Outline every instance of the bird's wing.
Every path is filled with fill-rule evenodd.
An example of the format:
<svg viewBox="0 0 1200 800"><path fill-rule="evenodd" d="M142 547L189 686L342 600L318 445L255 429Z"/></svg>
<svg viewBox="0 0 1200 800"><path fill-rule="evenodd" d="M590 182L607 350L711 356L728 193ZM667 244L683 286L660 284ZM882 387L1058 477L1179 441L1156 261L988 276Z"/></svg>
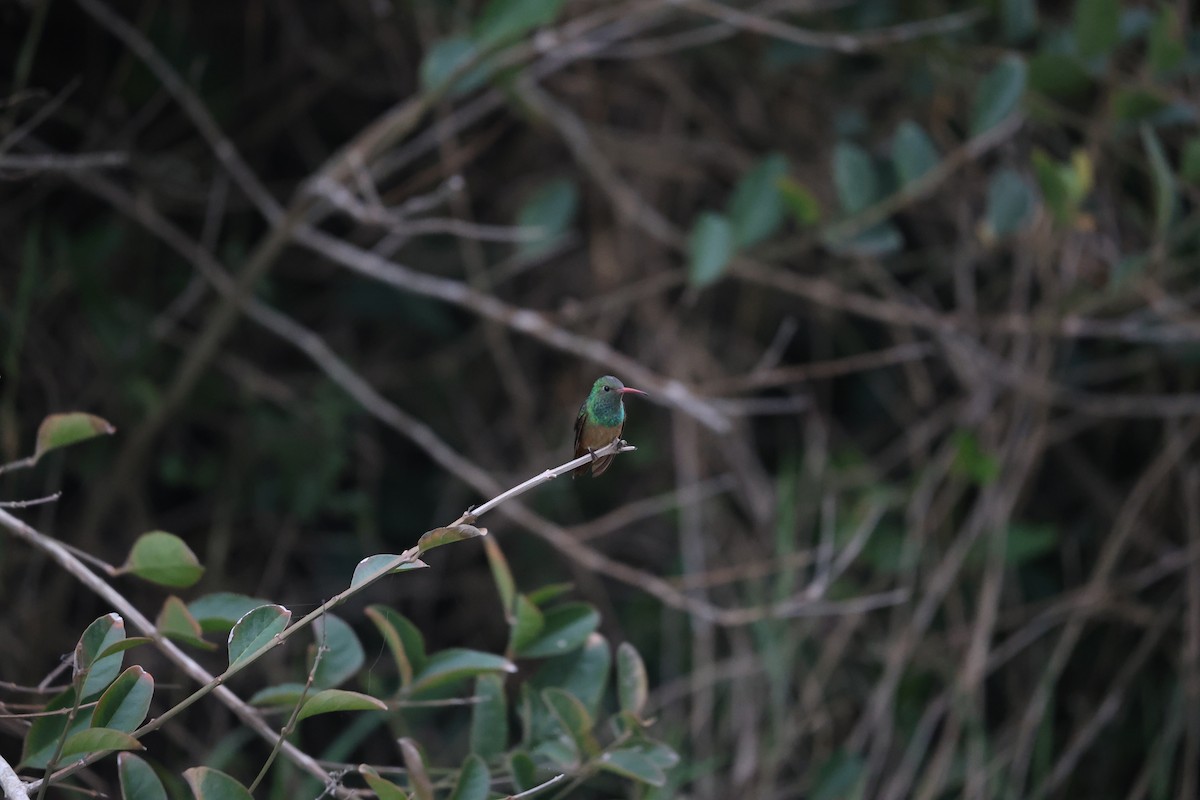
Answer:
<svg viewBox="0 0 1200 800"><path fill-rule="evenodd" d="M587 452L587 448L583 446L582 439L584 429L586 414L586 402L581 406L577 416L574 427L574 448L575 458L579 457Z"/></svg>

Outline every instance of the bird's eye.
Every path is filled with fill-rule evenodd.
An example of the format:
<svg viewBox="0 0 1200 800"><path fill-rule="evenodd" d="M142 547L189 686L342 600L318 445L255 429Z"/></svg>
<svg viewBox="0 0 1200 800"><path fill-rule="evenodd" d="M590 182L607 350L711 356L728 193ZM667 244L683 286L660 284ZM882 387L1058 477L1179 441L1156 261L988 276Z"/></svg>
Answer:
<svg viewBox="0 0 1200 800"><path fill-rule="evenodd" d="M604 388L605 393L606 392L610 391L610 387L606 386Z"/></svg>

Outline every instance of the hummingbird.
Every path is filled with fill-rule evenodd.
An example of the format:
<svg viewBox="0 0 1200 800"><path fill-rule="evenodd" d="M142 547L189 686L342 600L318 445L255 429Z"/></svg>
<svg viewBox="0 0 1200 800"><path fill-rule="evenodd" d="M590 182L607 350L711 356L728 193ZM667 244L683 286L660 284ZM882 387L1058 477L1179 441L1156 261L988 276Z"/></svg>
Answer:
<svg viewBox="0 0 1200 800"><path fill-rule="evenodd" d="M631 393L646 395L644 391L626 386L614 376L603 376L595 381L587 398L581 406L574 426L575 438L575 458L580 457L610 444L620 436L625 420L624 395ZM593 477L600 476L608 467L615 456L607 455L572 471L572 478L585 474L590 466Z"/></svg>

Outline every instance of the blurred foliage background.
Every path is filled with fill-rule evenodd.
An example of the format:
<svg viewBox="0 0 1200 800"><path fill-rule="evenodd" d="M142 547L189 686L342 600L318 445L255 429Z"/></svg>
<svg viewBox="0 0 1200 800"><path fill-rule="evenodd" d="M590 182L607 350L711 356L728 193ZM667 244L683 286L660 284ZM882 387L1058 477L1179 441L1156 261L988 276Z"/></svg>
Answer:
<svg viewBox="0 0 1200 800"><path fill-rule="evenodd" d="M305 612L339 590L364 554L398 551L490 494L569 458L573 417L593 379L610 372L653 396L630 401L626 436L636 447L599 480L555 481L487 522L523 587L571 581L573 596L597 606L610 639L633 642L648 660L657 733L684 755L658 796L787 798L1024 797L1194 798L1200 795L1200 409L1198 255L1200 44L1189 2L1129 3L633 0L118 2L30 0L0 5L0 460L25 456L44 413L81 408L111 420L120 433L0 479L4 500L65 491L60 502L22 512L30 522L84 551L116 563L140 532L164 528L184 538L208 568L201 588L266 597ZM104 607L41 557L0 536L0 680L36 685ZM385 581L369 598L399 607L434 645L502 650L507 634L482 549L469 542L429 556L430 569ZM211 704L152 754L172 770L203 762L260 764L267 749ZM448 714L426 747L453 747L459 720ZM385 740L342 758L396 761ZM127 585L138 605L156 609L162 591Z"/></svg>

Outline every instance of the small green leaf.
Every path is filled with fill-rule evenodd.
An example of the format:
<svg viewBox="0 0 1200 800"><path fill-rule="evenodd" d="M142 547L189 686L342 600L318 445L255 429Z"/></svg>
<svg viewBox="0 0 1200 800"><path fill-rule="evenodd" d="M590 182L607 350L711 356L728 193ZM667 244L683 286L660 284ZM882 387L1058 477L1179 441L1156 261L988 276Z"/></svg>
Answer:
<svg viewBox="0 0 1200 800"><path fill-rule="evenodd" d="M437 528L426 532L420 538L418 542L419 551L423 554L429 550L451 543L486 535L486 528L478 528L470 525L460 524L451 526Z"/></svg>
<svg viewBox="0 0 1200 800"><path fill-rule="evenodd" d="M977 88L973 103L971 118L971 135L977 136L991 129L1009 117L1017 107L1025 91L1028 69L1023 59L1015 55L1006 56L982 81Z"/></svg>
<svg viewBox="0 0 1200 800"><path fill-rule="evenodd" d="M538 785L535 763L528 753L522 750L515 750L510 755L508 761L510 771L516 788L518 792L526 792Z"/></svg>
<svg viewBox="0 0 1200 800"><path fill-rule="evenodd" d="M1077 50L1086 59L1107 56L1120 40L1120 27L1121 5L1120 0L1077 0L1075 10L1073 31Z"/></svg>
<svg viewBox="0 0 1200 800"><path fill-rule="evenodd" d="M162 783L150 765L143 759L129 752L121 752L117 758L121 800L168 800L167 795Z"/></svg>
<svg viewBox="0 0 1200 800"><path fill-rule="evenodd" d="M1186 48L1183 38L1184 31L1179 21L1178 13L1175 7L1167 4L1161 4L1148 36L1147 60L1153 71L1159 75L1170 73L1178 67L1186 56Z"/></svg>
<svg viewBox="0 0 1200 800"><path fill-rule="evenodd" d="M592 733L593 722L591 716L581 701L571 693L561 688L551 687L542 691L542 698L564 730L570 737L577 751L587 759L599 752L599 746Z"/></svg>
<svg viewBox="0 0 1200 800"><path fill-rule="evenodd" d="M167 598L159 614L155 624L160 633L173 640L204 649L215 649L216 645L203 639L201 626L193 616L180 598L173 595Z"/></svg>
<svg viewBox="0 0 1200 800"><path fill-rule="evenodd" d="M995 481L999 475L1000 467L998 461L984 450L977 437L969 431L960 431L955 434L956 455L952 465L955 472L969 478L979 485L987 485Z"/></svg>
<svg viewBox="0 0 1200 800"><path fill-rule="evenodd" d="M365 661L364 649L358 637L350 626L340 618L328 613L314 621L313 628L315 645L324 648L314 676L313 685L318 689L336 687L353 677L362 667Z"/></svg>
<svg viewBox="0 0 1200 800"><path fill-rule="evenodd" d="M368 785L380 800L408 800L408 795L397 785L385 779L372 767L362 763L357 769Z"/></svg>
<svg viewBox="0 0 1200 800"><path fill-rule="evenodd" d="M725 216L711 211L700 212L696 218L688 240L689 258L689 283L695 287L700 288L710 285L722 277L734 253L735 240L732 225Z"/></svg>
<svg viewBox="0 0 1200 800"><path fill-rule="evenodd" d="M1168 103L1159 94L1136 87L1122 87L1114 92L1111 101L1112 117L1117 121L1130 123L1141 122L1153 119L1168 107Z"/></svg>
<svg viewBox="0 0 1200 800"><path fill-rule="evenodd" d="M202 596L188 604L188 612L197 621L204 632L224 633L230 631L235 624L251 610L268 604L269 601L234 593L220 592Z"/></svg>
<svg viewBox="0 0 1200 800"><path fill-rule="evenodd" d="M541 611L524 594L517 596L508 648L509 653L519 653L537 639L544 627L544 617Z"/></svg>
<svg viewBox="0 0 1200 800"><path fill-rule="evenodd" d="M424 757L416 743L412 738L404 737L398 741L408 774L409 782L415 797L419 800L434 800L434 794L431 781L425 766Z"/></svg>
<svg viewBox="0 0 1200 800"><path fill-rule="evenodd" d="M398 555L386 554L379 554L366 557L359 562L353 574L349 589L354 589L365 583L373 581L386 574L394 574L429 567L426 563L418 559L409 561L402 561Z"/></svg>
<svg viewBox="0 0 1200 800"><path fill-rule="evenodd" d="M1005 545L1005 559L1008 566L1016 568L1028 562L1054 552L1058 547L1060 539L1057 529L1049 525L1037 525L1013 524L1008 528Z"/></svg>
<svg viewBox="0 0 1200 800"><path fill-rule="evenodd" d="M207 767L195 767L184 771L183 776L193 794L194 800L253 800L252 795L242 784L232 777L218 770Z"/></svg>
<svg viewBox="0 0 1200 800"><path fill-rule="evenodd" d="M545 606L548 602L566 594L574 588L573 584L569 582L561 582L544 585L528 593L527 597L529 601L539 608Z"/></svg>
<svg viewBox="0 0 1200 800"><path fill-rule="evenodd" d="M112 651L110 655L101 656L101 653L109 652L116 643L125 638L125 626L122 618L113 612L94 620L83 633L74 653L74 671L75 681L83 679L82 696L85 702L102 692L119 675L123 661L123 650Z"/></svg>
<svg viewBox="0 0 1200 800"><path fill-rule="evenodd" d="M149 709L154 687L153 677L140 666L134 665L125 670L108 688L101 696L94 710L91 723L93 727L113 729L127 733L136 730L144 720Z"/></svg>
<svg viewBox="0 0 1200 800"><path fill-rule="evenodd" d="M254 693L249 700L251 704L256 706L276 709L285 707L290 708L294 707L301 702L305 695L305 685L297 682L288 682L262 688Z"/></svg>
<svg viewBox="0 0 1200 800"><path fill-rule="evenodd" d="M61 755L62 759L94 753L116 751L142 750L144 748L138 740L123 731L97 727L77 732L68 736L63 745Z"/></svg>
<svg viewBox="0 0 1200 800"><path fill-rule="evenodd" d="M515 665L500 656L473 650L452 647L429 656L422 670L414 676L413 682L408 688L410 692L418 692L440 685L477 676L489 672L515 673L517 669Z"/></svg>
<svg viewBox="0 0 1200 800"><path fill-rule="evenodd" d="M848 141L841 141L835 146L833 158L833 174L835 187L843 210L849 214L855 214L869 207L880 199L881 189L878 175L870 155L858 145Z"/></svg>
<svg viewBox="0 0 1200 800"><path fill-rule="evenodd" d="M1200 136L1188 140L1184 147L1181 161L1180 178L1194 185L1200 185Z"/></svg>
<svg viewBox="0 0 1200 800"><path fill-rule="evenodd" d="M784 220L784 202L779 190L779 183L787 174L788 162L785 156L779 153L772 153L762 159L744 175L735 188L727 209L737 248L742 248L751 246L768 238L778 231Z"/></svg>
<svg viewBox="0 0 1200 800"><path fill-rule="evenodd" d="M1000 9L1005 42L1012 44L1017 44L1031 37L1037 29L1038 19L1036 0L1002 0Z"/></svg>
<svg viewBox="0 0 1200 800"><path fill-rule="evenodd" d="M997 171L990 180L987 195L986 226L991 236L1004 237L1022 230L1033 218L1036 202L1033 191L1023 178L1013 170L1005 168Z"/></svg>
<svg viewBox="0 0 1200 800"><path fill-rule="evenodd" d="M592 715L597 716L609 678L612 662L612 653L607 641L601 634L593 633L582 648L562 656L549 659L542 665L528 683L535 689L558 687L568 690L582 701Z"/></svg>
<svg viewBox="0 0 1200 800"><path fill-rule="evenodd" d="M597 762L600 769L653 786L661 786L665 784L666 778L665 772L638 747L624 747L604 753Z"/></svg>
<svg viewBox="0 0 1200 800"><path fill-rule="evenodd" d="M472 754L467 756L459 773L458 779L450 796L449 800L487 800L489 794L490 780L490 773L483 759L477 755Z"/></svg>
<svg viewBox="0 0 1200 800"><path fill-rule="evenodd" d="M364 611L380 631L395 660L403 687L409 687L415 674L424 668L426 660L426 651L423 637L419 629L395 610L383 605L372 605Z"/></svg>
<svg viewBox="0 0 1200 800"><path fill-rule="evenodd" d="M848 238L827 237L823 242L830 250L841 255L868 258L880 257L899 251L904 245L903 237L898 228L891 222L882 222Z"/></svg>
<svg viewBox="0 0 1200 800"><path fill-rule="evenodd" d="M1174 177L1158 137L1148 125L1142 125L1140 131L1143 145L1146 151L1150 166L1154 189L1156 232L1161 239L1166 233L1172 220L1176 205L1176 190Z"/></svg>
<svg viewBox="0 0 1200 800"><path fill-rule="evenodd" d="M540 635L517 653L520 657L531 658L544 657L560 655L580 647L597 628L600 620L598 612L591 606L585 603L567 603L545 611L543 616L544 624Z"/></svg>
<svg viewBox="0 0 1200 800"><path fill-rule="evenodd" d="M472 30L473 38L480 48L487 49L514 41L536 28L553 22L566 0L489 0L477 17Z"/></svg>
<svg viewBox="0 0 1200 800"><path fill-rule="evenodd" d="M93 708L80 708L75 718L68 727L68 712L75 704L75 688L71 687L50 700L45 707L46 712L64 712L35 718L25 736L21 760L21 765L28 769L44 769L56 751L59 743L64 737L64 730L69 735L85 729L89 726L93 711Z"/></svg>
<svg viewBox="0 0 1200 800"><path fill-rule="evenodd" d="M286 627L291 617L291 612L282 606L272 604L259 607L249 612L237 622L231 631L228 639L229 665L231 667L253 658L260 652L270 647L275 639Z"/></svg>
<svg viewBox="0 0 1200 800"><path fill-rule="evenodd" d="M1084 95L1092 86L1093 80L1075 54L1052 52L1039 52L1030 58L1028 80L1030 88L1049 97L1062 100L1068 100Z"/></svg>
<svg viewBox="0 0 1200 800"><path fill-rule="evenodd" d="M152 643L153 639L143 636L131 637L115 642L106 648L97 656L97 661L119 652L123 652L133 648L147 644Z"/></svg>
<svg viewBox="0 0 1200 800"><path fill-rule="evenodd" d="M195 555L182 540L172 534L161 531L155 531L140 535L120 571L131 573L143 579L165 586L184 588L191 586L199 580L204 571Z"/></svg>
<svg viewBox="0 0 1200 800"><path fill-rule="evenodd" d="M519 258L530 260L537 259L555 248L567 233L576 216L579 202L579 192L575 182L564 178L551 180L539 187L520 209L517 218L518 226L535 231L537 237L523 240L518 249Z"/></svg>
<svg viewBox="0 0 1200 800"><path fill-rule="evenodd" d="M49 415L40 424L37 435L34 459L40 459L46 452L71 445L94 437L113 434L117 430L109 422L97 416L81 412L70 412Z"/></svg>
<svg viewBox="0 0 1200 800"><path fill-rule="evenodd" d="M892 161L901 186L905 186L917 180L938 165L940 157L932 141L919 124L907 119L898 128L892 142Z"/></svg>
<svg viewBox="0 0 1200 800"><path fill-rule="evenodd" d="M616 657L618 698L620 708L640 718L644 710L648 695L648 680L644 662L635 647L627 641L618 646Z"/></svg>
<svg viewBox="0 0 1200 800"><path fill-rule="evenodd" d="M358 692L336 689L325 689L308 698L304 703L297 716L298 720L321 714L343 711L386 711L388 707L386 703L376 698Z"/></svg>
<svg viewBox="0 0 1200 800"><path fill-rule="evenodd" d="M486 537L483 542L490 569L500 597L502 608L506 618L513 613L513 609L516 593L515 582L510 568L497 541L491 537Z"/></svg>
<svg viewBox="0 0 1200 800"><path fill-rule="evenodd" d="M504 689L504 679L497 673L488 673L477 677L474 692L477 701L472 708L470 735L470 751L489 761L504 752L508 745L509 734L506 697Z"/></svg>
<svg viewBox="0 0 1200 800"><path fill-rule="evenodd" d="M791 213L794 220L800 227L807 227L815 224L820 221L821 215L820 205L816 198L808 188L789 177L784 177L779 182L779 190L783 201Z"/></svg>
<svg viewBox="0 0 1200 800"><path fill-rule="evenodd" d="M452 37L433 43L420 63L420 80L422 89L428 93L436 92L457 71L475 58L478 52L474 43L465 37ZM451 98L471 92L485 84L490 74L490 69L486 63L479 63L474 67L467 69L446 92Z"/></svg>

